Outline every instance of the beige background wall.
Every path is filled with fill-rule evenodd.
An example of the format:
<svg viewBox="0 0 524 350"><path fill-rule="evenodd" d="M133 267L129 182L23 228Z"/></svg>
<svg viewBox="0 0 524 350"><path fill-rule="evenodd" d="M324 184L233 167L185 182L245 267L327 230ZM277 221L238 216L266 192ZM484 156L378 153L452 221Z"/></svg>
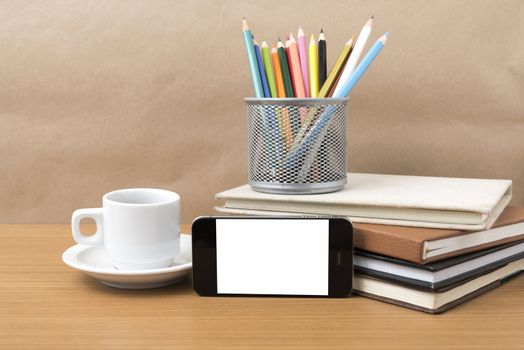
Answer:
<svg viewBox="0 0 524 350"><path fill-rule="evenodd" d="M514 204L524 205L524 1L330 1L305 3L301 1L63 1L1 1L0 11L0 223L66 223L75 208L100 206L103 193L116 188L143 186L166 188L181 193L184 223L198 215L212 214L214 193L246 182L246 124L243 97L253 94L240 29L241 18L246 15L257 38L272 41L303 24L307 33L317 33L322 26L326 32L330 66L344 42L359 30L371 14L377 19L372 37L373 41L386 30L391 32L389 43L352 95L348 126L350 170L361 172L514 179Z"/></svg>

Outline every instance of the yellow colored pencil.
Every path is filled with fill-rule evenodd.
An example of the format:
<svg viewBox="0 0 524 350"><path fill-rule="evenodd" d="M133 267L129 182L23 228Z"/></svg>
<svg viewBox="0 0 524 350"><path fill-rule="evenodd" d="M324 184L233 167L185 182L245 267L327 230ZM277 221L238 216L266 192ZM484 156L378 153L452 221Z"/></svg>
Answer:
<svg viewBox="0 0 524 350"><path fill-rule="evenodd" d="M318 96L322 98L327 97L334 84L336 83L338 77L341 73L351 53L353 46L353 36L345 45L342 50L339 56L328 77L324 83L318 94Z"/></svg>
<svg viewBox="0 0 524 350"><path fill-rule="evenodd" d="M319 89L318 84L318 60L317 45L313 34L311 36L309 47L309 60L310 94L312 98L318 97L318 93Z"/></svg>

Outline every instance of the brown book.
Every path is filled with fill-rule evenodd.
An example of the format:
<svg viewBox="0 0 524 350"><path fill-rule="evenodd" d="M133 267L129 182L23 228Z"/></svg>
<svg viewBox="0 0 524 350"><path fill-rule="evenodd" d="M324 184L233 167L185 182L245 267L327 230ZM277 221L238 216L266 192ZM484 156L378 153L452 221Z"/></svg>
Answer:
<svg viewBox="0 0 524 350"><path fill-rule="evenodd" d="M499 245L524 239L524 208L513 207L509 206L502 213L491 229L477 232L454 230L394 226L370 224L354 223L354 244L356 248L421 264L437 261L447 258Z"/></svg>

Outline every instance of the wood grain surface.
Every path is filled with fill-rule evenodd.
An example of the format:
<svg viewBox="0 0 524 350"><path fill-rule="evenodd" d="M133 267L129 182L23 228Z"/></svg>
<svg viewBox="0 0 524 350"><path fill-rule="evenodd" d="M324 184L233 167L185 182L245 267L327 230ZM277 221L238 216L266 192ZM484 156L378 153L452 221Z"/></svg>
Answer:
<svg viewBox="0 0 524 350"><path fill-rule="evenodd" d="M488 348L493 349L524 348L524 277L516 278L497 289L441 315L431 315L355 296L343 299L198 297L192 290L189 279L177 285L151 290L120 290L104 286L93 279L65 265L61 260L62 252L74 244L68 225L0 225L0 349L33 348L68 349L75 348L184 348L256 349L279 348L289 349L350 348L366 349L449 348L471 349Z"/></svg>

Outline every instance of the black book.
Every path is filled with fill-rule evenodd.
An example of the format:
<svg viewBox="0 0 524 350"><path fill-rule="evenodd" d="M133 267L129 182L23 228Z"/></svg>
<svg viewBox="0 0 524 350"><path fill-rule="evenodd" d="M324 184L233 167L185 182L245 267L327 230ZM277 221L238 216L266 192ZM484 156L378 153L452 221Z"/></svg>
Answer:
<svg viewBox="0 0 524 350"><path fill-rule="evenodd" d="M424 265L420 265L407 261L359 250L355 250L354 267L356 273L416 289L437 292L443 292L500 268L514 261L524 258L524 241L519 241L471 253Z"/></svg>

